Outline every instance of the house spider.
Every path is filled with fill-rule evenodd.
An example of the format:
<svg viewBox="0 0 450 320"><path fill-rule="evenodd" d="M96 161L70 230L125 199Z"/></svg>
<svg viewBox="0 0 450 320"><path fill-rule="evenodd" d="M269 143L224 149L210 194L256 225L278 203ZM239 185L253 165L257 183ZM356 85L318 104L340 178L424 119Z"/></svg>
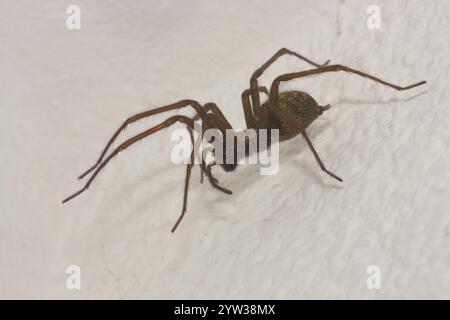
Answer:
<svg viewBox="0 0 450 320"><path fill-rule="evenodd" d="M252 74L250 81L250 89L245 90L241 96L247 129L253 129L257 131L261 129L279 129L280 140L288 140L300 134L303 136L322 170L335 179L342 182L342 179L327 169L321 160L305 130L318 117L331 106L320 106L311 96L304 92L296 91L279 92L279 86L281 82L292 80L307 76L331 72L344 71L356 74L397 90L407 90L425 84L425 81L403 87L388 82L363 72L338 64L328 66L329 60L322 65L318 64L295 52L282 48ZM123 151L138 141L178 122L183 123L189 131L192 144L191 161L187 165L184 189L182 212L171 231L174 232L186 213L188 188L196 150L193 133L195 120L201 119L204 130L211 128L217 129L225 136L226 129L233 129L231 125L215 103L208 103L203 106L195 100L182 100L175 103L136 114L127 119L111 137L96 163L78 178L81 179L95 170L83 188L62 201L64 203L79 195L89 187L98 174L119 152ZM131 123L153 115L187 107L192 107L196 112L196 116L191 118L183 115L174 115L155 126L138 134L122 143L105 158L108 149L122 131ZM258 86L258 79L271 64L285 54L291 55L314 66L313 69L280 75L273 81L269 92L265 87ZM212 186L230 195L231 191L220 186L212 174L211 168L215 163L206 165L203 158L200 165L202 177L205 173ZM234 170L237 166L237 162L229 164L224 161L220 166L226 172ZM266 94L269 98L261 104L260 93Z"/></svg>

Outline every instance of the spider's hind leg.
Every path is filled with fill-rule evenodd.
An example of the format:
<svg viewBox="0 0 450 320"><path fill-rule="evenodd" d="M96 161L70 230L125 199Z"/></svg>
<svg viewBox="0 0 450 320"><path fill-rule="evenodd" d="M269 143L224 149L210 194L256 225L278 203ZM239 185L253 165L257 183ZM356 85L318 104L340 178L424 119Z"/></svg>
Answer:
<svg viewBox="0 0 450 320"><path fill-rule="evenodd" d="M323 171L335 179L341 182L344 180L333 173L328 170L323 163L320 158L311 141L305 131L303 131L302 134L311 150L313 153L318 163L322 170Z"/></svg>

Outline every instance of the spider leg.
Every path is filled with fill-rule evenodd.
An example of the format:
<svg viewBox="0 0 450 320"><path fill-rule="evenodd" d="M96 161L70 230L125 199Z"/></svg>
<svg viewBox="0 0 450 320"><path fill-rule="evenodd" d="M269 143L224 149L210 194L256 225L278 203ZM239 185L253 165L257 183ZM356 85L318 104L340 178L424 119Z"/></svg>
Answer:
<svg viewBox="0 0 450 320"><path fill-rule="evenodd" d="M195 147L191 153L191 162L187 165L185 183L184 192L183 205L182 212L171 231L173 234L182 220L187 210L187 198L189 187L190 178L195 156L196 151ZM216 164L209 164L205 168L204 163L203 159L201 164L202 170L204 169L209 180L214 187L230 195L232 192L218 185L217 180L212 176L211 171L211 166ZM191 142L194 147L194 141L192 128L190 128Z"/></svg>
<svg viewBox="0 0 450 320"><path fill-rule="evenodd" d="M88 189L88 188L98 174L109 162L113 158L119 153L123 151L135 143L152 134L161 130L169 127L175 123L180 122L185 124L193 128L193 124L191 119L184 116L179 115L177 116L173 116L162 122L156 126L142 132L120 144L117 148L113 150L109 156L98 166L83 188L77 192L63 200L63 204L64 203L72 199Z"/></svg>
<svg viewBox="0 0 450 320"><path fill-rule="evenodd" d="M223 114L218 106L214 103L208 103L203 106L205 113L209 114L209 111L210 112L223 123L225 127L229 128L233 128L229 122ZM201 162L202 160L203 162L201 153L197 153L197 152L203 139L198 139L195 146L196 152L198 155L200 159ZM200 183L203 183L204 173L206 173L206 167L205 167L201 165L200 178ZM198 114L191 119L194 121L198 121L196 120L200 119L200 115ZM202 130L203 130L202 135L207 128L203 125Z"/></svg>
<svg viewBox="0 0 450 320"><path fill-rule="evenodd" d="M119 153L135 143L161 130L169 127L177 122L184 123L189 129L192 145L194 147L193 128L193 121L189 118L181 115L177 115L169 118L163 122L127 140L114 149L108 157L97 167L93 174L82 189L73 194L62 201L64 203L74 198L86 190L87 190L90 185L98 174L109 162L113 158ZM185 182L182 212L176 223L172 229L172 232L174 232L184 216L187 209L187 198L192 167L193 167L195 154L195 149L193 149L191 153L190 163L187 166Z"/></svg>
<svg viewBox="0 0 450 320"><path fill-rule="evenodd" d="M326 168L321 160L312 143L305 131L303 131L302 134L306 141L309 147L313 153L318 163L322 170L323 171L332 177L341 182L343 182L343 180L339 177L333 173L326 169Z"/></svg>
<svg viewBox="0 0 450 320"><path fill-rule="evenodd" d="M194 162L195 155L198 151L199 145L198 141L202 142L202 139L205 128L202 128L202 134L197 142L198 143L194 143L193 128L193 123L195 117L191 119L192 123L192 127L188 126L189 131L193 148L191 155L191 163L187 164L185 183L183 206L182 212L180 216L171 231L173 233L177 228L179 224L183 218L187 210L187 196L188 192L191 173ZM215 188L227 194L231 194L233 193L229 190L220 186L217 179L212 176L211 167L215 165L214 162L210 164L206 165L202 154L201 156L201 178L203 181L203 173L205 173L211 185ZM216 104L210 103L204 106L206 111L215 109L214 113L208 113L206 118L209 118L215 123L219 122L221 126L227 126L232 127L220 111ZM209 122L207 122L205 126L209 126ZM220 114L223 117L220 120Z"/></svg>
<svg viewBox="0 0 450 320"><path fill-rule="evenodd" d="M247 128L255 128L255 118L251 106L249 97L251 93L250 89L247 89L242 92L241 96L244 112L245 119ZM206 112L210 111L223 121L227 126L227 127L232 128L231 125L215 103L209 103L205 104L204 108ZM264 93L268 96L269 94L268 89L262 86L257 88L259 91ZM196 115L193 120L198 120L200 115Z"/></svg>
<svg viewBox="0 0 450 320"><path fill-rule="evenodd" d="M223 187L218 184L218 180L212 175L211 168L217 164L214 162L207 165L206 165L204 161L203 160L202 165L203 167L206 175L208 178L211 185L215 188L227 194L231 195L232 193L232 191Z"/></svg>
<svg viewBox="0 0 450 320"><path fill-rule="evenodd" d="M259 117L260 109L261 105L260 102L260 98L258 88L258 79L270 65L274 63L277 59L285 54L293 55L299 59L304 61L314 66L319 67L324 66L328 64L330 60L327 60L324 64L320 65L301 55L295 52L285 48L281 48L283 49L278 50L274 55L259 68L255 71L251 77L250 82L251 95L253 107L253 113L256 119Z"/></svg>
<svg viewBox="0 0 450 320"><path fill-rule="evenodd" d="M243 104L245 120L248 128L254 128L255 121L252 109L250 103L249 97L251 93L250 89L247 89L242 92L241 98L242 96L242 104ZM209 103L204 105L204 109L207 113L210 111L223 121L229 128L233 128L229 122L215 103ZM259 91L269 95L267 88L263 87L258 87ZM198 114L194 118L194 120L198 120L200 118Z"/></svg>
<svg viewBox="0 0 450 320"><path fill-rule="evenodd" d="M221 131L222 135L226 136L226 130L233 129L226 119L223 120L215 114L211 113L207 113L207 125L210 126L204 129L215 128ZM215 161L207 165L206 165L202 154L202 167L204 172L207 176L212 186L217 189L227 194L232 194L232 191L229 190L220 186L217 179L213 177L211 167L216 165Z"/></svg>
<svg viewBox="0 0 450 320"><path fill-rule="evenodd" d="M272 106L276 106L277 104L279 86L281 81L287 81L311 75L319 74L329 72L333 72L344 71L356 74L363 77L370 79L381 84L392 88L401 91L410 89L422 85L426 83L426 81L421 81L417 83L403 87L391 83L371 75L364 72L341 65L331 65L299 72L298 72L281 75L274 80L271 87L269 101Z"/></svg>
<svg viewBox="0 0 450 320"><path fill-rule="evenodd" d="M181 100L181 101L168 105L150 110L137 114L126 119L124 123L119 127L110 139L105 147L96 163L86 171L77 178L80 179L84 177L97 167L102 161L112 143L113 143L121 132L130 124L138 120L157 114L173 110L184 108L190 106L194 108L198 115L203 119L206 113L198 102L193 100Z"/></svg>
<svg viewBox="0 0 450 320"><path fill-rule="evenodd" d="M247 89L243 91L241 95L242 103L244 111L245 121L248 129L256 129L257 127L257 120L255 117L250 101L251 89ZM269 95L267 88L263 87L258 87L258 91L265 93L267 95Z"/></svg>
<svg viewBox="0 0 450 320"><path fill-rule="evenodd" d="M194 153L199 156L200 164L200 175L201 173L200 179L200 183L203 183L204 175L206 175L207 176L210 183L213 187L227 194L232 194L232 191L220 186L217 179L212 175L211 168L212 166L216 165L214 161L213 163L206 165L206 164L201 153L198 153L198 150L202 141L202 137L204 132L204 128L201 136L196 142L194 148ZM193 129L189 128L188 128L192 137L193 137ZM211 114L208 114L208 116L212 117L215 115Z"/></svg>
<svg viewBox="0 0 450 320"><path fill-rule="evenodd" d="M211 128L215 128L221 131L224 136L226 135L226 129L232 129L231 125L215 103L208 103L204 105L204 110L207 112L211 111L211 113L207 113L206 117L208 121L202 129L203 130L202 135L203 136L204 131ZM232 194L232 191L220 186L217 179L212 176L211 167L217 164L214 162L207 165L206 164L203 158L203 154L199 154L201 162L201 184L203 181L203 175L206 174L211 185L215 188L227 194ZM195 148L197 153L197 151L202 140L203 139L199 139L196 144ZM196 116L191 119L195 120L199 118ZM265 90L267 93L267 89L264 88Z"/></svg>
<svg viewBox="0 0 450 320"><path fill-rule="evenodd" d="M202 159L202 157L198 152L200 146L202 142L202 138L204 133L204 131L203 129L201 135L194 143L194 129L190 127L187 127L190 134L192 143L193 143L194 149L193 151L195 155L197 155L199 158L200 163L201 163ZM201 167L200 174L200 183L203 183L204 169L201 164L200 165L200 169ZM194 117L190 119L193 121L194 121Z"/></svg>
<svg viewBox="0 0 450 320"><path fill-rule="evenodd" d="M221 121L225 123L227 127L232 128L231 124L229 122L221 111L219 107L214 103L210 102L211 103L206 103L203 107L205 113L209 113L210 111L217 117L221 119ZM199 120L201 118L199 114L195 115L193 118L194 122L195 121Z"/></svg>
<svg viewBox="0 0 450 320"><path fill-rule="evenodd" d="M185 214L187 210L187 198L189 187L190 178L193 164L191 163L187 165L185 182L184 191L183 205L181 214L177 220L171 231L173 233L175 232L178 226L184 217Z"/></svg>
<svg viewBox="0 0 450 320"><path fill-rule="evenodd" d="M196 150L194 145L193 126L193 121L192 123L192 127L188 126L192 145L193 149L191 153L190 163L186 165L186 173L184 191L183 201L182 212L181 214L174 225L171 231L173 234L182 220L187 210L187 201L189 186L190 178L195 156Z"/></svg>

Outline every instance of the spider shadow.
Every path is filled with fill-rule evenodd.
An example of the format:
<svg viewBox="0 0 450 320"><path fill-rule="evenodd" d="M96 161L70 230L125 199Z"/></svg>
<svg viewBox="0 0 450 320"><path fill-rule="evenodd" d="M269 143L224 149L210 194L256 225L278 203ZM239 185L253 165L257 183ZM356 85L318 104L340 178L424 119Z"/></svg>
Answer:
<svg viewBox="0 0 450 320"><path fill-rule="evenodd" d="M120 177L109 182L116 182L116 181L120 182L120 187L111 191L107 196L111 201L107 201L103 208L107 212L113 212L118 210L115 203L132 203L128 200L136 194L138 189L143 189L140 193L144 193L146 189L150 189L148 192L148 197L145 197L143 201L133 204L128 212L133 212L140 213L146 210L151 210L154 199L162 199L174 189L173 182L164 182L164 177L168 173L170 169L174 170L174 166L169 162L152 170L143 171L144 175L136 181L126 180L125 182L120 180ZM180 186L179 191L182 192L182 187L184 184L185 166L176 166L183 168L182 170L178 169L180 176ZM149 185L157 185L158 187L145 188ZM130 214L123 218L130 218Z"/></svg>
<svg viewBox="0 0 450 320"><path fill-rule="evenodd" d="M140 189L148 190L148 197L139 197L139 201L134 203L132 207L128 209L129 214L124 217L124 219L129 219L133 216L143 213L152 213L155 207L154 201L176 201L176 206L170 205L171 208L178 208L169 213L173 218L166 218L171 221L177 218L181 210L182 206L186 169L186 165L175 165L168 163L163 166L159 166L154 170L148 170L138 181L122 183L120 190L115 190L114 194L109 196L113 200L110 206L105 207L106 212L117 210L113 203L118 202L125 202ZM192 210L193 205L202 202L192 199L199 195L194 192L202 192L201 188L205 187L211 189L202 189L215 194L214 198L204 199L202 207L210 208L215 204L222 199L229 199L230 196L223 193L213 188L205 175L202 185L200 182L200 169L199 165L194 165L191 175L188 197L188 211ZM180 177L175 177L172 175L169 182L164 183L164 176L170 171L174 171L175 168ZM228 187L223 183L225 179L222 171L217 168L215 176L218 177L224 187ZM149 184L157 185L157 187L147 188ZM169 194L170 199L166 199ZM127 191L125 194L123 190Z"/></svg>

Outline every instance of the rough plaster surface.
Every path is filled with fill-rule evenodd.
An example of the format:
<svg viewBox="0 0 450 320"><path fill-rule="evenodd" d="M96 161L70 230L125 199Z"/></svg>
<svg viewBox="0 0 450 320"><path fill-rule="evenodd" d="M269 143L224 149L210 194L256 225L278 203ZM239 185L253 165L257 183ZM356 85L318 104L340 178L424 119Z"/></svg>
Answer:
<svg viewBox="0 0 450 320"><path fill-rule="evenodd" d="M0 298L10 298L450 298L449 103L450 44L450 1L279 1L119 1L0 1L0 114L1 172L0 187ZM281 168L275 176L260 176L258 166L242 166L232 175L215 170L221 183L235 192L230 197L199 183L198 168L194 170L187 215L175 235L169 232L180 212L185 168L170 162L170 130L128 149L107 167L87 193L62 206L61 199L83 186L75 177L95 161L108 138L128 115L185 98L194 98L204 103L215 100L236 128L245 127L239 93L248 86L251 73L281 47L288 47L318 61L332 60L376 75L402 85L428 79L428 85L402 93L349 74L326 74L283 85L282 89L301 89L313 95L320 103L334 106L308 129L311 137L327 167L345 179L343 185L322 173L301 137L281 144ZM260 80L267 85L279 73L300 70L308 66L291 58L283 58ZM67 5L79 4L83 13L81 31L66 30ZM382 274L381 290L366 289L366 267L378 264ZM82 290L66 289L67 265L81 266ZM381 30L366 29L367 7L372 4L381 6ZM122 138L129 137L162 119L158 118L130 126Z"/></svg>

